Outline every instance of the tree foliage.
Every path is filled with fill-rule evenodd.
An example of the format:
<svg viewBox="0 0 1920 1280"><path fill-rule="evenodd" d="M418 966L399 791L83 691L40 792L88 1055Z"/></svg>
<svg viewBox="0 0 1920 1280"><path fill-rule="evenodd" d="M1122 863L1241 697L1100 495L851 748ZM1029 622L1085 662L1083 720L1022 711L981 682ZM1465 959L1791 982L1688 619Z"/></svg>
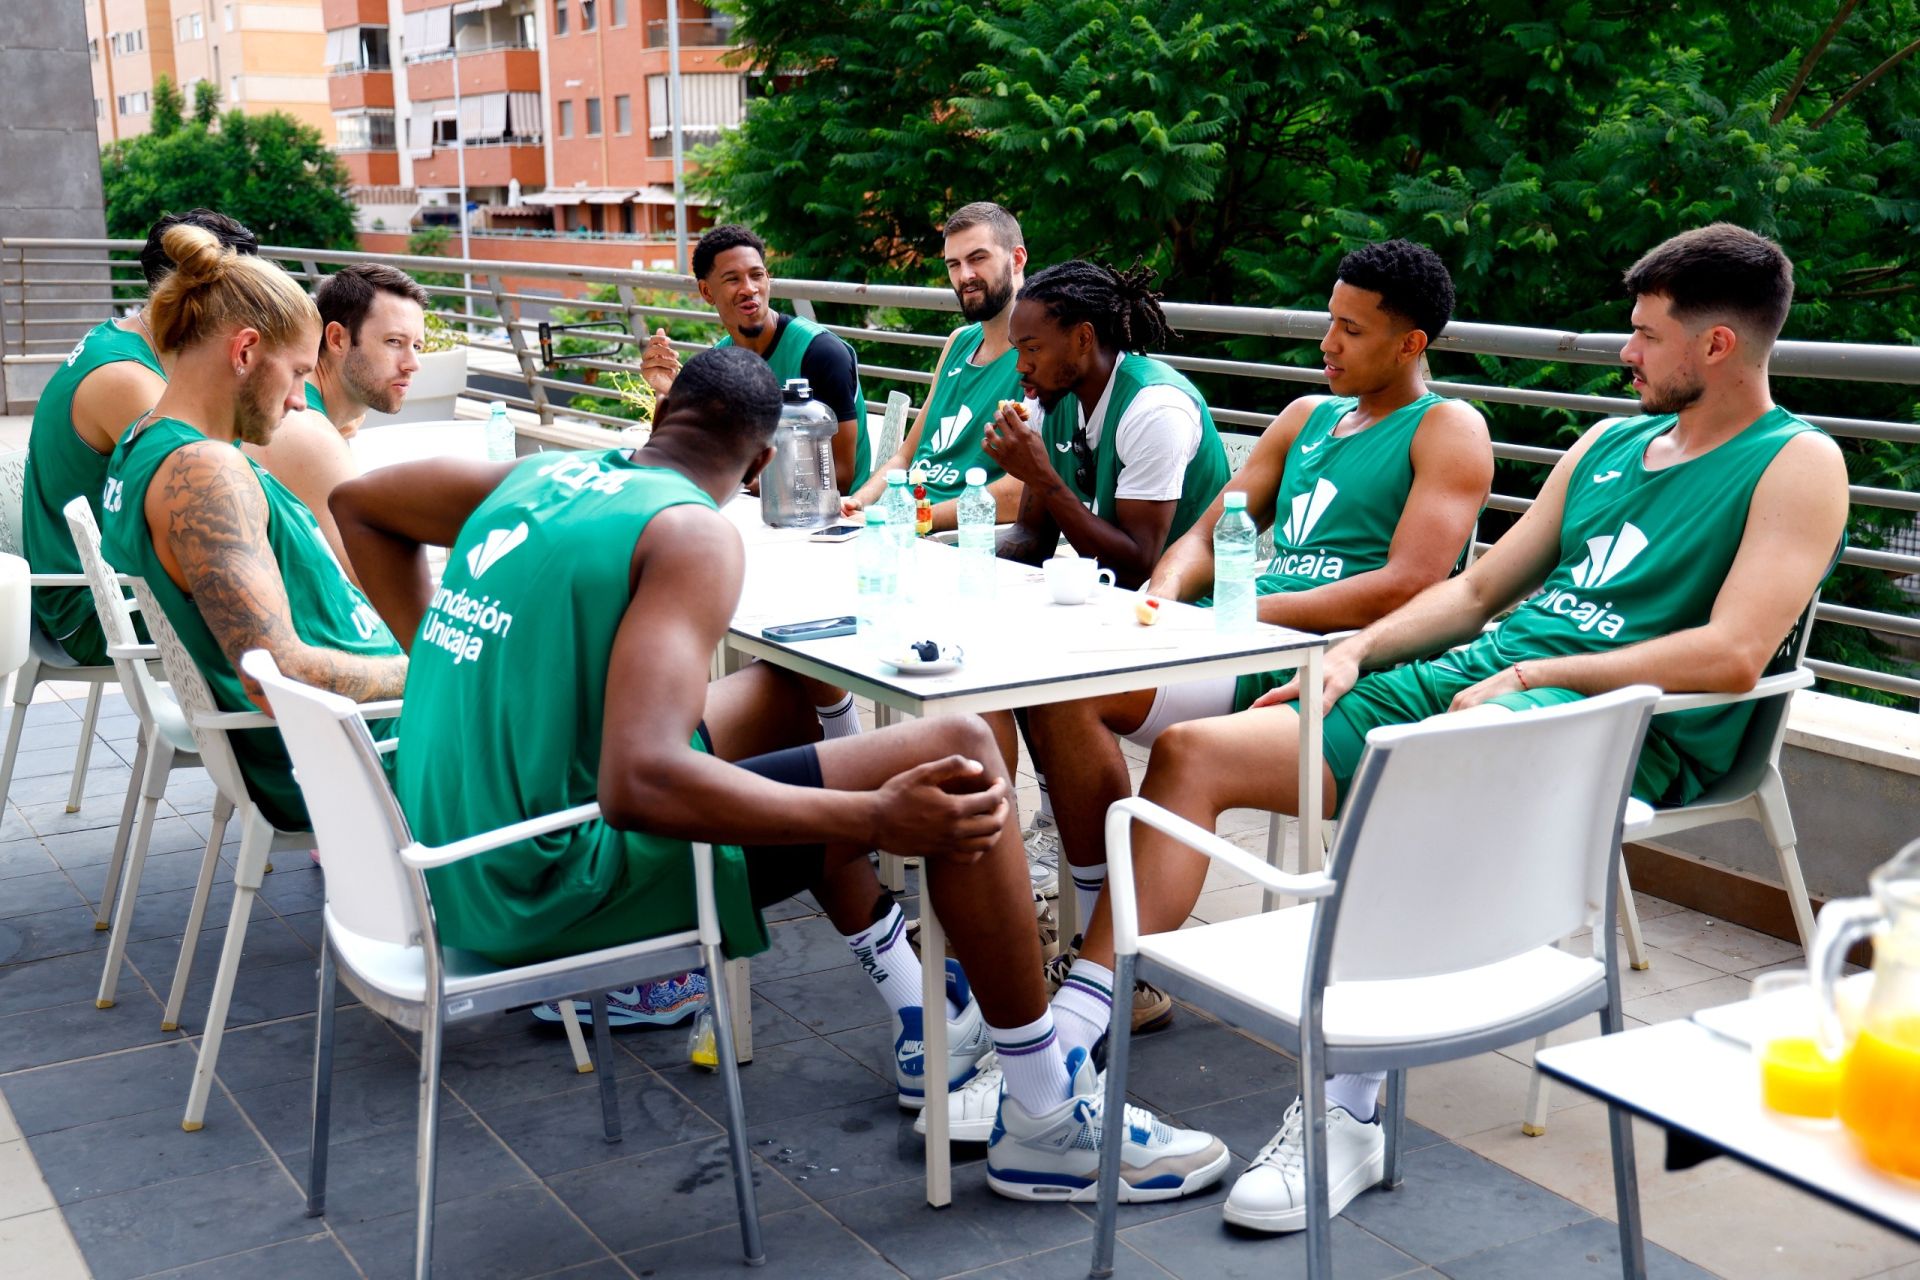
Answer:
<svg viewBox="0 0 1920 1280"><path fill-rule="evenodd" d="M939 283L939 218L965 201L994 198L1019 214L1035 264L1076 256L1146 257L1173 299L1319 309L1339 255L1357 244L1401 234L1433 246L1453 267L1464 319L1621 333L1628 307L1617 281L1640 252L1673 233L1723 218L1777 238L1797 263L1798 294L1786 337L1912 344L1920 334L1920 0L1765 0L1718 11L1673 0L1580 0L1552 6L1516 0L1018 0L728 0L755 64L780 87L750 104L744 125L702 156L701 184L725 216L756 226L795 276ZM1617 367L1527 364L1440 354L1435 372L1450 379L1626 395ZM1912 389L1784 382L1782 397L1800 411L1920 421ZM1487 404L1496 439L1564 444L1589 416ZM1911 447L1844 441L1856 484L1911 488L1917 467ZM1844 568L1828 591L1858 606L1911 610L1884 576ZM1886 647L1863 632L1825 625L1814 641L1828 658L1884 667ZM1188 342L1183 350L1312 363L1312 349L1249 338ZM1911 518L1858 506L1852 538L1870 547ZM1234 385L1236 407L1276 409L1248 398L1299 394L1296 384ZM1503 464L1502 491L1531 490L1539 470Z"/></svg>
<svg viewBox="0 0 1920 1280"><path fill-rule="evenodd" d="M199 207L213 208L234 217L254 231L262 243L332 249L356 248L353 207L347 196L348 175L315 129L282 112L248 115L236 110L217 120L206 82L197 85L194 117L183 120L181 97L171 84L156 85L152 128L147 134L109 144L101 154L108 234L116 238L144 238L151 224L165 213Z"/></svg>

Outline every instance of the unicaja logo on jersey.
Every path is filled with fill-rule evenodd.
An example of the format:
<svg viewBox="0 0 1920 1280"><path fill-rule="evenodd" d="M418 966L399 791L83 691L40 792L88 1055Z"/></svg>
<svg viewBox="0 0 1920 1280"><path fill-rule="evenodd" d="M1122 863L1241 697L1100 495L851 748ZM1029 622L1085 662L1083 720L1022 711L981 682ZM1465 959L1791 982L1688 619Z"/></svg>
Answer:
<svg viewBox="0 0 1920 1280"><path fill-rule="evenodd" d="M489 532L482 544L469 549L466 559L471 576L476 579L482 577L488 570L525 541L528 533L526 524L522 521L511 530L494 530Z"/></svg>
<svg viewBox="0 0 1920 1280"><path fill-rule="evenodd" d="M929 448L930 452L936 455L945 453L956 441L972 420L973 410L971 406L962 404L958 413L944 417L940 420Z"/></svg>
<svg viewBox="0 0 1920 1280"><path fill-rule="evenodd" d="M1622 525L1616 534L1588 539L1586 557L1573 567L1569 575L1576 588L1597 591L1618 579L1650 544L1643 531L1629 522ZM1600 601L1587 600L1567 589L1555 588L1535 597L1534 606L1570 622L1581 632L1598 632L1609 639L1618 639L1625 622L1624 616L1612 609L1612 600Z"/></svg>
<svg viewBox="0 0 1920 1280"><path fill-rule="evenodd" d="M1295 550L1280 551L1269 565L1269 573L1333 581L1339 580L1344 575L1344 557L1311 550L1306 547L1317 525L1339 493L1338 487L1325 478L1319 478L1310 491L1295 496L1290 503L1290 513L1281 530L1280 539Z"/></svg>

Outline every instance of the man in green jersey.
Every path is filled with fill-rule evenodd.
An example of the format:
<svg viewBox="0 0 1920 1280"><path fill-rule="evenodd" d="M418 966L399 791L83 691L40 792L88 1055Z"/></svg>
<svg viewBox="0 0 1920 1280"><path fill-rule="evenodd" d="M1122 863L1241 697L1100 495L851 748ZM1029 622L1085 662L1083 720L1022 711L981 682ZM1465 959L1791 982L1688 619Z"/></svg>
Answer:
<svg viewBox="0 0 1920 1280"><path fill-rule="evenodd" d="M1462 554L1490 488L1494 462L1486 423L1472 406L1428 392L1422 372L1426 350L1450 320L1455 292L1446 267L1430 249L1398 239L1357 249L1340 260L1329 302L1330 323L1320 345L1331 395L1298 398L1275 418L1224 492L1245 492L1248 512L1260 528L1274 527L1275 553L1257 579L1259 618L1265 622L1320 633L1364 628L1447 576ZM1041 822L1028 835L1028 853L1041 862L1065 849L1082 923L1089 921L1106 877L1104 822L1108 806L1132 792L1117 734L1148 748L1170 724L1231 713L1287 678L1278 672L1269 676L1215 679L1037 707L1027 712L1036 766L1053 798L1058 831ZM1223 496L1161 557L1148 582L1151 595L1192 602L1212 595L1212 533L1223 508ZM1136 1027L1147 1031L1171 1017L1171 1001L1143 982L1134 994ZM1065 953L1049 967L1055 981L1065 978L1072 957Z"/></svg>
<svg viewBox="0 0 1920 1280"><path fill-rule="evenodd" d="M900 1105L923 1106L926 1088L963 1085L991 1048L1005 1064L1004 1138L989 1157L989 1174L1016 1196L1091 1194L1101 1130L1094 1068L1060 1047L1042 987L1007 772L984 725L974 717L939 717L822 743L799 684L765 663L708 684L708 663L736 611L746 555L737 531L717 509L767 464L779 399L777 382L760 359L725 347L696 355L679 374L643 449L533 456L516 463L425 462L379 470L336 491L336 517L372 598L400 634L414 637L405 726L393 765L396 795L417 836L435 844L597 799L603 817L430 874L443 941L504 961L526 962L690 927L692 912L690 840L714 843L721 920L731 951L747 955L767 945L758 907L811 890L895 1017L895 1076ZM926 858L927 885L967 972L949 971L947 993L948 1063L925 1062L919 962L906 942L900 909L879 885L867 855L877 845ZM1124 1142L1131 1199L1165 1199L1209 1185L1226 1165L1225 1149L1211 1136L1164 1126L1130 1108L1129 1123L1105 1126ZM427 577L422 545L450 545L447 574L436 589Z"/></svg>
<svg viewBox="0 0 1920 1280"><path fill-rule="evenodd" d="M409 274L384 264L355 264L325 277L312 292L323 332L313 370L304 383L305 406L287 414L266 444L243 444L243 450L282 481L309 509L352 579L327 502L334 487L360 472L348 442L372 409L390 415L401 408L425 341L424 312L430 296Z"/></svg>
<svg viewBox="0 0 1920 1280"><path fill-rule="evenodd" d="M726 332L716 346L742 345L764 358L781 384L798 377L809 381L813 397L831 409L840 424L833 448L836 481L842 494L855 492L868 481L872 466L865 401L858 377L856 356L851 345L812 320L772 310L766 244L746 227L728 224L705 231L696 245L691 265L702 298L714 307ZM667 394L681 364L663 330L656 333L642 353L642 375L659 395Z"/></svg>
<svg viewBox="0 0 1920 1280"><path fill-rule="evenodd" d="M957 504L969 468L980 467L986 474L1000 522L1011 522L1017 515L1022 484L1006 474L983 447L985 426L1005 400L1021 398L1020 377L1007 329L1015 293L1023 286L1027 253L1018 222L1007 210L992 202L974 202L954 212L945 222L943 253L949 280L968 324L950 334L935 363L933 380L920 412L893 455L842 506L843 515L852 516L884 495L886 470L922 467L932 504L932 529L937 532L957 528Z"/></svg>
<svg viewBox="0 0 1920 1280"><path fill-rule="evenodd" d="M145 312L103 322L88 333L56 370L35 406L22 503L22 548L35 573L80 575L81 567L63 509L75 496L84 496L100 518L99 503L109 455L129 423L155 405L166 387L165 373L151 337ZM35 587L32 602L37 621L77 664L106 665L105 642L87 586ZM165 216L155 223L138 257L150 292L174 267L161 245L165 233L176 224L202 227L234 251L250 255L258 250L254 233L233 219L205 208Z"/></svg>
<svg viewBox="0 0 1920 1280"><path fill-rule="evenodd" d="M161 244L177 266L151 297L145 314L172 375L158 403L130 426L113 450L102 491L103 549L116 570L144 578L224 711L265 709L259 690L237 672L240 654L264 648L295 678L361 701L400 695L408 660L366 599L346 578L308 510L276 479L232 446L237 442L265 442L285 413L303 403L302 379L312 369L319 340L318 316L306 294L277 265L225 249L211 233L191 225L167 230ZM253 798L276 828L296 832L310 826L282 741L273 729L234 734L235 753Z"/></svg>
<svg viewBox="0 0 1920 1280"><path fill-rule="evenodd" d="M1150 286L1152 273L1141 266L1125 272L1079 259L1045 269L1021 286L1008 324L1023 388L1045 415L1035 424L1024 405L1003 404L986 430L985 452L1025 486L1015 525L1001 537L1000 555L1036 565L1052 555L1062 535L1080 555L1095 558L1129 588L1145 580L1167 545L1186 533L1230 477L1226 456L1204 398L1192 383L1166 363L1143 353L1173 337Z"/></svg>
<svg viewBox="0 0 1920 1280"><path fill-rule="evenodd" d="M1369 729L1482 706L1520 711L1643 683L1672 692L1737 692L1751 689L1812 597L1842 537L1849 507L1842 454L1829 436L1772 403L1767 360L1792 302L1792 265L1774 243L1735 226L1714 223L1653 248L1626 273L1633 330L1622 352L1645 415L1592 428L1556 463L1531 507L1501 540L1459 577L1439 583L1329 652L1325 665L1325 792L1330 810L1353 777ZM1231 806L1295 811L1299 730L1290 684L1265 694L1243 713L1171 727L1157 741L1140 794L1207 828ZM1752 709L1748 704L1655 716L1639 759L1633 792L1647 802L1685 803L1728 769ZM1335 1076L1327 1087L1332 1213L1381 1177L1383 1140L1375 1115L1379 1076ZM1228 1196L1227 1220L1257 1229L1287 1232L1305 1227L1297 1109ZM1175 928L1185 919L1203 884L1204 859L1136 826L1135 857L1143 933ZM1089 926L1082 956L1111 964L1112 925L1103 903ZM1482 628L1508 608L1513 611L1490 633Z"/></svg>

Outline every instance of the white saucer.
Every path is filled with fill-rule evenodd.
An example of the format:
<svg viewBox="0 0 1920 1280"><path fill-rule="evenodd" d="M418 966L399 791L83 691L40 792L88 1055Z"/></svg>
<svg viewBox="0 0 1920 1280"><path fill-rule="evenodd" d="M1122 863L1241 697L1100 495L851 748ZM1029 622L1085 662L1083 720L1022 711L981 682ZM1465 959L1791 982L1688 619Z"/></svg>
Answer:
<svg viewBox="0 0 1920 1280"><path fill-rule="evenodd" d="M964 662L964 651L958 646L941 646L941 657L931 661L924 660L912 651L896 656L881 656L879 660L903 675L935 675L949 673L960 669Z"/></svg>

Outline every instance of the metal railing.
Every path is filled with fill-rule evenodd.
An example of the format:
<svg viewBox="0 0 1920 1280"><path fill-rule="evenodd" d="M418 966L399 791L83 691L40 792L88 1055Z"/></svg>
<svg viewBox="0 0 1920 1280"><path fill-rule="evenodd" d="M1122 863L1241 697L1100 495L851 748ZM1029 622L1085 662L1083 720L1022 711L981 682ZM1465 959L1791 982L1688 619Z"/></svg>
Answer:
<svg viewBox="0 0 1920 1280"><path fill-rule="evenodd" d="M682 18L679 24L678 42L682 48L703 48L730 47L736 43L734 36L735 23L731 18L702 20ZM666 19L649 20L646 27L646 46L650 49L665 49L669 43Z"/></svg>
<svg viewBox="0 0 1920 1280"><path fill-rule="evenodd" d="M654 325L689 320L718 325L690 276L591 267L269 247L262 254L297 267L296 276L312 283L326 267L374 261L414 272L461 273L469 283L432 289L441 298L470 298L492 310L492 316L469 316L461 309L429 313L470 331L469 349L509 357L494 363L518 378L524 395L468 392L537 414L546 423L557 415L617 427L632 425L622 418L569 407L572 396L597 394L595 389L542 368L536 344L538 320L521 318L523 305L540 313L566 300L528 290L524 282L537 281L571 293L598 286L612 290L612 300L581 304L622 324L625 333L595 334L596 341L637 352ZM56 362L108 304L108 282L139 283L137 262L108 259L108 250L137 251L139 241L0 238L0 352L10 362ZM1892 384L1920 388L1920 347L1788 341L1774 347L1772 374L1796 380L1789 399L1796 410L1846 402L1845 393L1816 396L1804 382ZM1476 355L1530 362L1614 365L1626 336L1455 321L1432 349L1437 355ZM1260 408L1268 382L1324 384L1320 367L1171 354L1161 357L1183 371L1231 380L1235 395L1209 407L1221 429L1256 433L1270 421L1274 408ZM1328 322L1324 312L1167 302L1167 319L1183 334L1255 336L1283 343L1319 343ZM950 289L777 279L773 294L810 319L817 303L923 312L957 312L958 305ZM1488 404L1525 405L1600 417L1637 414L1639 403L1627 398L1506 385L1477 379L1430 381L1434 392ZM827 325L855 346L869 391L876 380L925 386L932 373L873 357L892 349L917 349L930 357L945 337L862 325ZM1920 445L1920 424L1805 411L1802 416L1838 438ZM1819 621L1920 641L1920 617L1822 603ZM1817 675L1839 683L1920 699L1920 679L1825 661L1808 662ZM1920 557L1902 540L1894 550L1848 546L1840 561L1898 578L1920 574ZM1852 504L1913 517L1920 512L1920 492L1853 485ZM1495 440L1495 458L1536 467L1540 476L1564 454L1562 449ZM1531 493L1493 493L1488 509L1519 514L1532 503ZM599 358L572 358L565 365L583 372L629 370L633 366ZM701 343L674 342L682 352L698 351Z"/></svg>

